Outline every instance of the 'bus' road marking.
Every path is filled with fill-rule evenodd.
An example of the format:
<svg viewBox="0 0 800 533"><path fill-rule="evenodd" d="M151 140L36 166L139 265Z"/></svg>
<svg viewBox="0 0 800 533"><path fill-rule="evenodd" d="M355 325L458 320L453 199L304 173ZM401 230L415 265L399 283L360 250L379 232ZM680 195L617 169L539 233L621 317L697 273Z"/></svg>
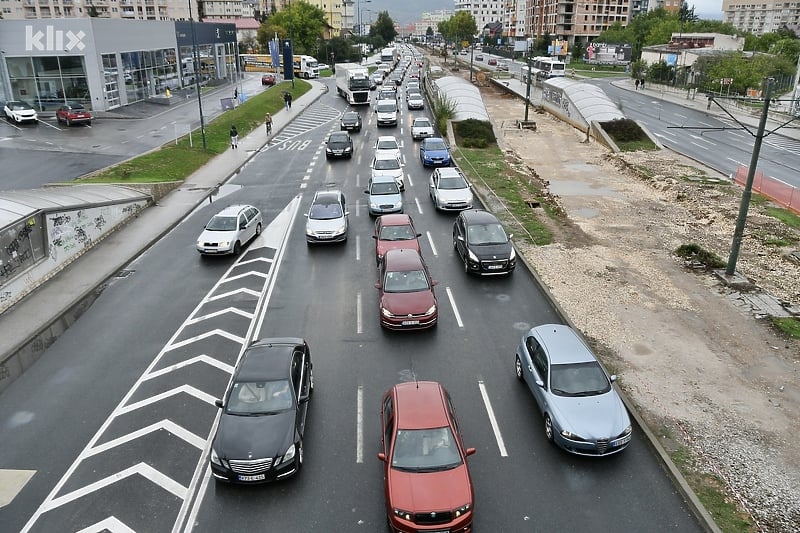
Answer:
<svg viewBox="0 0 800 533"><path fill-rule="evenodd" d="M484 402L489 418L498 446L501 457L507 457L508 455L501 432L500 432L498 424L484 383L481 379L478 384L482 398Z"/></svg>

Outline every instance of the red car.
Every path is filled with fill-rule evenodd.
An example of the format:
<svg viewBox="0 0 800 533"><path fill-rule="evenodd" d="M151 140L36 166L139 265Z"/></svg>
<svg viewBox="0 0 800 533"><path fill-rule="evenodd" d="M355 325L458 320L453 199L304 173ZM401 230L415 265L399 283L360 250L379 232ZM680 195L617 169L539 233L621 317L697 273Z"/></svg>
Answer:
<svg viewBox="0 0 800 533"><path fill-rule="evenodd" d="M266 86L267 85L272 86L276 84L276 78L275 74L271 73L265 73L264 75L263 73L261 80L262 86Z"/></svg>
<svg viewBox="0 0 800 533"><path fill-rule="evenodd" d="M373 236L375 243L376 261L379 266L387 250L405 248L413 249L421 253L418 237L422 235L417 232L410 216L406 214L387 214L377 218L375 224L375 232Z"/></svg>
<svg viewBox="0 0 800 533"><path fill-rule="evenodd" d="M497 64L497 59L493 58L490 58L487 63L489 64L487 65L496 66Z"/></svg>
<svg viewBox="0 0 800 533"><path fill-rule="evenodd" d="M384 394L381 408L382 450L377 456L384 464L386 510L391 532L434 532L467 533L472 530L474 506L474 493L466 458L475 453L477 449L464 447L450 396L440 383L423 381L397 384Z"/></svg>
<svg viewBox="0 0 800 533"><path fill-rule="evenodd" d="M433 288L438 282L431 278L428 269L418 251L411 249L394 249L387 251L379 267L379 281L374 285L379 291L379 311L381 325L388 329L400 330L428 328L435 326L438 320L438 304Z"/></svg>
<svg viewBox="0 0 800 533"><path fill-rule="evenodd" d="M76 123L84 123L90 126L93 117L87 109L79 103L72 103L70 104L63 105L56 110L56 117L58 122L64 122L68 127Z"/></svg>

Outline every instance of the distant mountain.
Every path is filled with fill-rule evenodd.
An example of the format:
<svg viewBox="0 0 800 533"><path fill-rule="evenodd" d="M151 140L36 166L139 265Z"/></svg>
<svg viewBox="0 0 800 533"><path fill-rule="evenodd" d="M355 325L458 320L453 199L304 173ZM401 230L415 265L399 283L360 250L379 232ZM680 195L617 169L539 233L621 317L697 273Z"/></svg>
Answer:
<svg viewBox="0 0 800 533"><path fill-rule="evenodd" d="M420 20L422 12L430 12L444 9L452 11L455 3L451 0L372 0L368 2L362 0L355 5L363 10L362 17L365 22L371 19L374 22L377 17L377 13L383 11L388 11L389 15L393 21L403 25Z"/></svg>

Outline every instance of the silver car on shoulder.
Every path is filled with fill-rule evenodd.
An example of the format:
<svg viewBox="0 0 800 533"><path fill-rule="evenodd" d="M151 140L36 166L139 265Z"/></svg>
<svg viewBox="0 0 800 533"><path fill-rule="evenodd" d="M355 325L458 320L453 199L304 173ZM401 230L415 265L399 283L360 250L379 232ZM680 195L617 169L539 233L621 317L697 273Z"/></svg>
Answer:
<svg viewBox="0 0 800 533"><path fill-rule="evenodd" d="M443 167L435 169L429 180L429 195L437 210L454 211L458 211L466 209L471 209L473 205L473 196L471 187L462 173L457 167Z"/></svg>
<svg viewBox="0 0 800 533"><path fill-rule="evenodd" d="M201 255L218 255L231 254L238 255L241 251L243 246L260 234L262 229L262 213L252 205L234 205L227 207L211 218L196 241L196 248Z"/></svg>
<svg viewBox="0 0 800 533"><path fill-rule="evenodd" d="M578 455L599 456L614 454L625 449L631 440L632 428L626 408L613 386L616 376L608 376L592 352L577 333L570 326L555 324L544 324L530 329L522 338L515 355L515 370L517 378L525 383L531 391L542 414L546 438L564 450Z"/></svg>

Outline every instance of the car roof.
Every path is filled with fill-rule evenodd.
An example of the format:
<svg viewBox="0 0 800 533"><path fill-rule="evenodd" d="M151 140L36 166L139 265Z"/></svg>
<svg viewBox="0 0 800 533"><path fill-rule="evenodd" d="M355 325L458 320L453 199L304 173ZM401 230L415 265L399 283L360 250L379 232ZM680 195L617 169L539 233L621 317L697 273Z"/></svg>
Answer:
<svg viewBox="0 0 800 533"><path fill-rule="evenodd" d="M402 429L421 429L447 426L450 424L444 399L444 389L438 382L420 381L418 382L407 382L398 384L393 387L395 398L394 412L397 420L397 428ZM392 252L401 250L388 250L387 255Z"/></svg>
<svg viewBox="0 0 800 533"><path fill-rule="evenodd" d="M474 223L476 224L495 223L499 223L499 221L495 215L483 210L468 210L466 211L462 211L459 216L468 224Z"/></svg>
<svg viewBox="0 0 800 533"><path fill-rule="evenodd" d="M243 356L236 379L240 381L261 381L288 378L292 355L296 346L304 344L303 338L268 338L256 341L248 347Z"/></svg>
<svg viewBox="0 0 800 533"><path fill-rule="evenodd" d="M439 175L441 177L450 177L457 176L465 178L464 174L460 170L458 167L440 167L435 170Z"/></svg>
<svg viewBox="0 0 800 533"><path fill-rule="evenodd" d="M327 190L325 191L317 191L312 202L312 203L323 204L328 204L339 203L342 193L338 190Z"/></svg>
<svg viewBox="0 0 800 533"><path fill-rule="evenodd" d="M419 253L413 249L395 249L387 251L384 257L385 271L399 271L418 270L424 267L424 261Z"/></svg>
<svg viewBox="0 0 800 533"><path fill-rule="evenodd" d="M337 140L346 139L350 138L349 134L346 132L334 132L330 134L329 139L335 139Z"/></svg>
<svg viewBox="0 0 800 533"><path fill-rule="evenodd" d="M380 216L380 222L382 226L395 226L411 224L412 222L410 215L406 214L388 214Z"/></svg>
<svg viewBox="0 0 800 533"><path fill-rule="evenodd" d="M427 144L431 143L435 141L439 141L444 143L444 139L440 137L429 137L422 140L422 144Z"/></svg>
<svg viewBox="0 0 800 533"><path fill-rule="evenodd" d="M530 332L536 336L544 347L549 356L551 364L560 364L590 362L596 361L596 358L579 336L573 329L566 325L554 324L545 324L531 328Z"/></svg>
<svg viewBox="0 0 800 533"><path fill-rule="evenodd" d="M429 119L426 117L417 117L413 119L412 125L417 122L420 121L424 121L430 124L430 119Z"/></svg>
<svg viewBox="0 0 800 533"><path fill-rule="evenodd" d="M214 216L235 216L239 214L243 210L247 208L253 207L254 206L243 204L237 204L226 207L219 212Z"/></svg>
<svg viewBox="0 0 800 533"><path fill-rule="evenodd" d="M395 136L387 135L383 135L385 136L379 136L376 142L376 144L381 142L382 141L393 141L397 144L397 140Z"/></svg>
<svg viewBox="0 0 800 533"><path fill-rule="evenodd" d="M354 111L346 111L343 115L343 117L346 117L351 116L349 117L355 116L359 116L358 112Z"/></svg>

